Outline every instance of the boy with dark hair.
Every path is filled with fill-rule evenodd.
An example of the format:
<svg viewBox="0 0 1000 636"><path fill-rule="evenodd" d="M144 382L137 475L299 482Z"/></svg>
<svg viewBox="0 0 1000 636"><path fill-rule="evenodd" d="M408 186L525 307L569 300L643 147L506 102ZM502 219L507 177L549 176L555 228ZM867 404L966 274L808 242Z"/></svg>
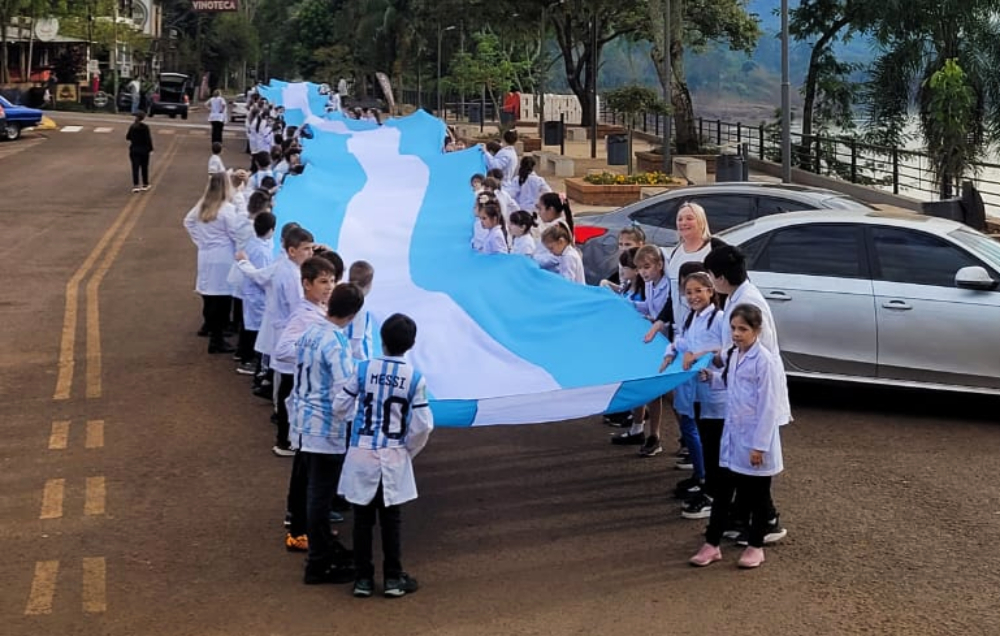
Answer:
<svg viewBox="0 0 1000 636"><path fill-rule="evenodd" d="M358 364L357 375L335 399L333 408L335 422L355 411L349 450L345 459L338 492L354 505L354 528L353 537L356 578L353 594L357 597L370 597L374 591L374 568L372 560L372 536L377 514L381 532L383 555L384 596L394 598L418 591L418 583L404 571L401 563L400 530L401 519L400 505L417 497L411 460L423 449L433 428L433 420L429 406L424 379L403 357L414 345L417 329L413 320L402 314L394 314L387 319L381 329L384 356Z"/></svg>
<svg viewBox="0 0 1000 636"><path fill-rule="evenodd" d="M283 374L291 374L293 378L292 400L301 387L296 373L297 355L296 344L300 337L313 325L326 323L327 317L327 306L334 288L339 281L339 275L333 263L325 258L314 256L304 262L301 268L301 280L303 288L303 298L292 314L278 341L272 360L272 368ZM302 551L306 549L305 481L301 472L300 459L301 453L296 452L288 491L287 502L289 529L285 540L286 548L291 551ZM293 450L298 448L294 439L290 436ZM293 410L289 409L286 404L291 424Z"/></svg>
<svg viewBox="0 0 1000 636"><path fill-rule="evenodd" d="M221 142L213 142L211 146L212 155L211 156L208 163L208 174L227 172L225 166L221 158L221 154L223 150L223 146Z"/></svg>
<svg viewBox="0 0 1000 636"><path fill-rule="evenodd" d="M295 446L299 449L296 458L301 483L294 485L298 497L305 497L306 526L308 549L304 578L305 584L346 583L354 578L354 569L350 561L350 554L331 532L329 517L347 450L348 421L345 414L336 412L330 397L339 395L354 378L354 367L347 340L342 330L363 306L364 298L358 286L348 283L334 287L328 300L325 322L311 325L296 342L298 374L300 378L291 397L292 429ZM298 513L293 513L293 523L298 522Z"/></svg>
<svg viewBox="0 0 1000 636"><path fill-rule="evenodd" d="M373 337L372 333L373 325L373 319L369 311L363 309L347 328L346 333L351 345L352 354L356 361L368 360L372 357ZM370 294L373 282L374 270L371 264L366 261L356 261L351 265L348 273L349 281L358 285L366 297Z"/></svg>
<svg viewBox="0 0 1000 636"><path fill-rule="evenodd" d="M246 258L246 254L242 252L236 254L241 271L248 277L266 288L265 309L255 349L264 355L273 357L278 340L294 310L298 306L303 294L300 269L301 265L312 256L314 239L312 234L303 228L297 226L289 228L283 239L284 258L279 258L274 266L261 270L254 268ZM293 370L276 377L278 389L275 398L278 428L276 442L272 450L275 455L289 457L294 455L288 439L288 416L285 402L293 387Z"/></svg>

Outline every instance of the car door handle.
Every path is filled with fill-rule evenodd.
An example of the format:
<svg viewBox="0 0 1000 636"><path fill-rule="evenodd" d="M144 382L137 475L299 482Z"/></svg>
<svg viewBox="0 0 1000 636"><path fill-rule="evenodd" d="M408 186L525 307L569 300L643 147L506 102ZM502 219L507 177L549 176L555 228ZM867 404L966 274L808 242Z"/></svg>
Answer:
<svg viewBox="0 0 1000 636"><path fill-rule="evenodd" d="M783 291L773 291L765 294L765 299L770 300L785 302L792 300L792 297Z"/></svg>
<svg viewBox="0 0 1000 636"><path fill-rule="evenodd" d="M882 307L887 309L905 311L911 310L913 308L912 305L901 300L890 300L883 303Z"/></svg>

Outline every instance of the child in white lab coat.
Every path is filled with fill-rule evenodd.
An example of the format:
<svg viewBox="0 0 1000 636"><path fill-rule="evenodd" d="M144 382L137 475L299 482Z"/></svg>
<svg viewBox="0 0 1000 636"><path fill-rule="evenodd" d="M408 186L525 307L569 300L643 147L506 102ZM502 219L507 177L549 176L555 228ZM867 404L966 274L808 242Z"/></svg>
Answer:
<svg viewBox="0 0 1000 636"><path fill-rule="evenodd" d="M569 202L559 194L550 192L542 195L535 205L535 211L540 222L538 233L539 238L551 226L557 224L564 226L572 238L574 234L574 224L572 211ZM540 267L554 272L558 264L558 258L545 247L544 242L540 241L533 256Z"/></svg>
<svg viewBox="0 0 1000 636"><path fill-rule="evenodd" d="M514 183L515 199L519 209L528 210L533 209L541 195L552 191L546 180L534 172L536 164L534 157L526 156L521 159L517 177Z"/></svg>
<svg viewBox="0 0 1000 636"><path fill-rule="evenodd" d="M505 254L509 252L504 218L498 203L491 201L479 207L479 221L486 233L479 251L484 254Z"/></svg>
<svg viewBox="0 0 1000 636"><path fill-rule="evenodd" d="M720 560L722 556L719 546L728 521L734 493L738 493L751 512L749 542L738 562L740 568L757 568L764 562L764 538L768 529L771 478L784 470L779 428L783 423L778 384L784 381L780 360L768 351L759 340L763 323L762 311L754 305L742 304L731 310L731 335L734 345L725 355L725 368L721 373L711 370L701 371L701 378L727 390L726 417L721 443L719 480L703 547L689 560L692 565L703 567Z"/></svg>
<svg viewBox="0 0 1000 636"><path fill-rule="evenodd" d="M371 359L374 354L373 347L373 334L374 318L368 310L362 309L344 330L349 341L353 358L357 361L363 361ZM358 286L366 298L371 293L374 276L374 268L369 262L361 260L352 263L348 271L348 281Z"/></svg>
<svg viewBox="0 0 1000 636"><path fill-rule="evenodd" d="M471 245L474 250L482 253L489 230L482 225L480 218L480 212L485 205L492 203L495 205L500 205L495 197L491 192L481 191L476 198L476 204L474 208L474 219L473 223Z"/></svg>
<svg viewBox="0 0 1000 636"><path fill-rule="evenodd" d="M537 225L537 221L531 213L523 210L520 210L513 213L510 218L510 234L512 238L512 242L511 253L525 255L531 257L537 249L535 240L532 235L532 231Z"/></svg>
<svg viewBox="0 0 1000 636"><path fill-rule="evenodd" d="M580 254L572 244L572 237L567 228L561 224L554 224L544 231L542 241L546 250L553 254L557 261L556 273L570 281L582 284L585 283L583 262Z"/></svg>
<svg viewBox="0 0 1000 636"><path fill-rule="evenodd" d="M400 554L400 505L418 497L411 461L424 447L434 426L422 374L403 358L414 345L417 331L415 321L402 314L394 314L387 319L380 330L384 356L358 364L356 379L334 398L334 422L355 414L349 449L344 463L338 492L354 505L355 523L353 537L356 576L353 594L357 597L370 597L374 590L372 535L377 515L381 532L383 556L384 596L399 597L417 591L418 583L403 570Z"/></svg>

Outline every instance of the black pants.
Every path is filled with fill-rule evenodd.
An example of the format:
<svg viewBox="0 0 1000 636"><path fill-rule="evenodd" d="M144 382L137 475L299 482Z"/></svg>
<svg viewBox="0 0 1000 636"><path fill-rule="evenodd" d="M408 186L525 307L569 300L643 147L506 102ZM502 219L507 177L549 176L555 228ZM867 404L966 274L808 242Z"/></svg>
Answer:
<svg viewBox="0 0 1000 636"><path fill-rule="evenodd" d="M137 188L140 184L140 173L141 175L141 184L149 186L149 166L150 152L130 151L130 156L133 186Z"/></svg>
<svg viewBox="0 0 1000 636"><path fill-rule="evenodd" d="M231 303L231 296L213 296L203 295L203 318L212 342L216 344L223 340L223 333L227 325Z"/></svg>
<svg viewBox="0 0 1000 636"><path fill-rule="evenodd" d="M381 533L381 542L383 553L383 575L385 579L397 579L403 571L401 560L401 506L385 506L382 485L380 484L373 500L367 505L354 505L354 520L353 543L356 573L357 578L374 578L373 551L373 532L377 515Z"/></svg>
<svg viewBox="0 0 1000 636"><path fill-rule="evenodd" d="M309 547L306 563L306 573L320 574L332 565L349 565L346 548L332 534L329 518L332 501L336 494L345 455L300 452L296 454L289 488L289 510L292 514L292 526L290 530L293 536L300 536L304 518Z"/></svg>
<svg viewBox="0 0 1000 636"><path fill-rule="evenodd" d="M705 492L714 499L716 495L714 490L718 481L721 438L725 421L718 419L703 419L696 416L696 421L702 446L705 469ZM699 412L700 405L696 404L696 408ZM701 415L697 411L695 415Z"/></svg>
<svg viewBox="0 0 1000 636"><path fill-rule="evenodd" d="M281 373L278 385L276 397L276 408L278 419L278 427L276 441L276 445L282 448L290 448L289 433L289 419L286 402L294 387L294 375Z"/></svg>
<svg viewBox="0 0 1000 636"><path fill-rule="evenodd" d="M243 301L239 298L233 297L231 316L228 323L234 332L238 333L242 330L243 320Z"/></svg>
<svg viewBox="0 0 1000 636"><path fill-rule="evenodd" d="M237 353L241 362L245 363L254 362L257 357L255 349L256 340L258 335L258 331L251 331L244 328L240 330L237 348Z"/></svg>
<svg viewBox="0 0 1000 636"><path fill-rule="evenodd" d="M211 140L213 143L217 142L222 143L223 137L224 122L216 121L210 122L211 126Z"/></svg>
<svg viewBox="0 0 1000 636"><path fill-rule="evenodd" d="M740 499L750 512L749 545L753 547L762 547L769 522L771 476L753 476L736 473L726 468L720 468L716 488L716 497L713 502L711 515L706 533L706 542L714 546L720 545L723 532L727 529L734 494L738 493Z"/></svg>

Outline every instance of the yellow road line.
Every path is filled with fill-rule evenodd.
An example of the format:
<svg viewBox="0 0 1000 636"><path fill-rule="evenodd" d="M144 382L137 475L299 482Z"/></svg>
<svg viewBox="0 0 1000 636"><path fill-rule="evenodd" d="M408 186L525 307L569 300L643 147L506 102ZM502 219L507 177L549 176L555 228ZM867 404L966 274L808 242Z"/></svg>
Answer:
<svg viewBox="0 0 1000 636"><path fill-rule="evenodd" d="M85 515L103 515L105 511L106 494L105 477L100 476L96 477L89 477L86 479L85 500L84 511Z"/></svg>
<svg viewBox="0 0 1000 636"><path fill-rule="evenodd" d="M83 578L82 597L83 611L87 613L101 613L106 611L107 604L106 599L106 561L104 557L90 557L83 559Z"/></svg>
<svg viewBox="0 0 1000 636"><path fill-rule="evenodd" d="M86 287L86 397L91 400L102 396L102 361L100 331L99 287L103 280L148 204L150 198L148 194L142 196L125 225L115 238L101 263L95 270ZM161 176L177 151L177 139L175 138L159 167L161 171L153 177L154 183Z"/></svg>
<svg viewBox="0 0 1000 636"><path fill-rule="evenodd" d="M55 561L41 561L36 563L31 589L24 613L26 615L51 614L60 561Z"/></svg>
<svg viewBox="0 0 1000 636"><path fill-rule="evenodd" d="M57 381L53 396L53 400L68 400L71 395L75 366L75 347L78 311L79 286L118 230L128 218L134 208L141 200L134 196L124 207L110 227L101 237L97 244L67 283L65 293L66 299L61 337ZM154 178L161 176L166 169L168 161L164 161L154 172Z"/></svg>
<svg viewBox="0 0 1000 636"><path fill-rule="evenodd" d="M63 517L63 505L65 489L65 479L51 479L46 482L43 491L40 519L54 519Z"/></svg>
<svg viewBox="0 0 1000 636"><path fill-rule="evenodd" d="M103 448L104 444L104 420L92 420L87 422L85 447L88 449Z"/></svg>
<svg viewBox="0 0 1000 636"><path fill-rule="evenodd" d="M70 421L53 421L49 442L49 450L62 450L67 449L70 424Z"/></svg>

